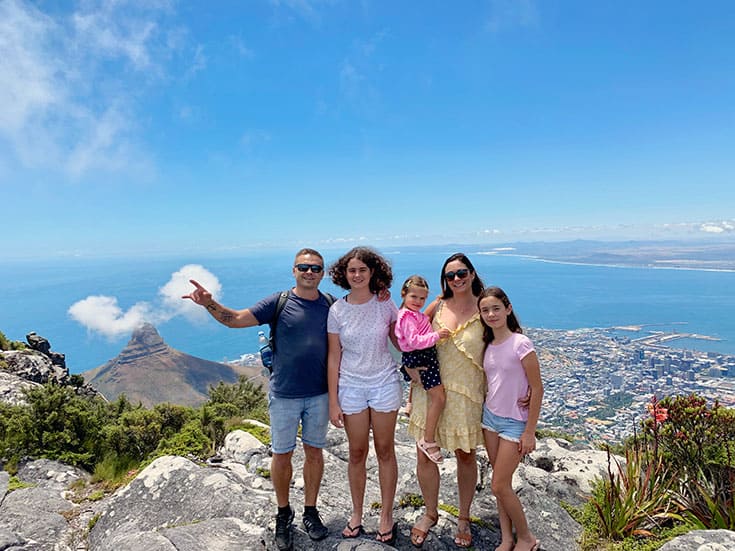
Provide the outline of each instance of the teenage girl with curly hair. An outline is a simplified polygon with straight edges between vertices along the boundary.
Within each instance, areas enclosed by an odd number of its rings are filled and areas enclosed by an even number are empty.
[[[394,328],[397,316],[397,307],[391,300],[379,301],[376,294],[389,290],[392,280],[392,271],[388,262],[373,250],[365,247],[357,247],[348,252],[330,267],[329,274],[335,284],[349,291],[347,295],[334,303],[329,312],[327,327],[328,335],[328,379],[330,419],[334,426],[346,429],[349,449],[348,478],[352,501],[352,513],[342,533],[343,538],[355,538],[364,533],[362,521],[366,479],[366,462],[369,446],[369,436],[372,428],[374,449],[377,457],[382,509],[376,539],[390,545],[396,541],[397,525],[393,520],[393,507],[397,481],[397,462],[395,454],[394,437],[398,409],[401,405],[402,389],[398,369],[388,348],[388,337],[395,341]]]

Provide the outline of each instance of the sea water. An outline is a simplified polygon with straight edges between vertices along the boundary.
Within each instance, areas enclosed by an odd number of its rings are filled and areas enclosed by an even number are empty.
[[[444,259],[460,249],[468,255],[486,285],[499,285],[507,292],[524,327],[567,329],[590,327],[644,326],[638,337],[651,330],[705,335],[722,340],[681,339],[670,342],[670,346],[735,355],[735,272],[639,268],[555,263],[524,257],[493,253],[485,246],[435,247],[385,248],[380,251],[390,260],[394,271],[393,300],[400,302],[400,284],[411,274],[421,274],[430,282],[430,297],[440,294],[439,275]],[[67,313],[71,305],[92,295],[114,296],[123,313],[138,302],[156,303],[159,289],[185,264],[199,264],[215,275],[222,286],[221,303],[236,309],[248,307],[269,294],[292,287],[293,252],[254,252],[237,256],[194,255],[159,258],[70,259],[0,262],[0,277],[4,285],[0,297],[0,329],[9,339],[22,340],[32,330],[50,340],[53,350],[65,354],[70,372],[78,373],[100,366],[117,355],[127,342],[129,334],[111,339],[86,329]],[[257,328],[232,330],[210,319],[196,324],[180,316],[156,326],[168,345],[194,356],[217,361],[232,360],[257,351]],[[326,275],[320,289],[342,297],[347,292],[334,286]],[[323,251],[328,266],[345,251]]]

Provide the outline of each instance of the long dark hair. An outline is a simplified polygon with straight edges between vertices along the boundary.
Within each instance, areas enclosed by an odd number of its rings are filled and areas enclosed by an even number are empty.
[[[478,311],[480,308],[480,303],[484,298],[493,297],[501,301],[507,309],[511,304],[507,294],[499,287],[493,286],[484,289],[479,296],[477,301]],[[513,308],[507,318],[507,324],[509,329],[515,333],[524,333]],[[494,340],[494,336],[492,328],[487,325],[481,314],[480,318],[484,328],[483,340],[487,345]]]
[[[348,262],[355,258],[365,263],[372,273],[369,283],[369,289],[374,295],[390,287],[392,282],[392,271],[389,262],[374,250],[367,247],[355,247],[349,251],[330,266],[328,273],[334,284],[347,290],[351,290],[346,275]]]
[[[470,271],[469,277],[474,276],[471,287],[473,296],[478,296],[484,290],[484,285],[468,257],[463,253],[455,253],[448,258],[443,264],[440,276],[442,295],[443,300],[453,297],[453,292],[448,284],[444,275],[445,274],[446,266],[451,262],[456,260],[462,262]]]

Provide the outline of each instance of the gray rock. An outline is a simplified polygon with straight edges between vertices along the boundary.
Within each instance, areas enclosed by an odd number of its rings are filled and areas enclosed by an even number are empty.
[[[33,383],[5,370],[0,370],[0,402],[10,405],[27,405],[25,397],[24,390],[39,386],[37,383]],[[0,355],[7,354],[0,351]]]
[[[227,443],[220,452],[222,461],[214,465],[199,464],[182,457],[168,456],[155,460],[125,487],[101,501],[77,505],[68,500],[67,487],[89,474],[49,460],[32,461],[20,467],[18,476],[35,487],[8,493],[8,475],[0,472],[0,549],[19,551],[187,551],[274,550],[275,502],[269,475],[270,457],[266,447],[236,431],[228,436]],[[518,468],[513,484],[525,508],[532,529],[547,551],[569,551],[580,548],[576,541],[582,529],[559,504],[561,497],[581,495],[581,487],[590,482],[592,469],[573,468],[574,453],[578,453],[579,465],[590,465],[588,450],[571,450],[562,445],[541,440],[537,456]],[[300,523],[303,506],[303,452],[300,444],[293,453],[294,471],[290,503],[295,510],[294,549],[310,551],[378,551],[392,548],[374,540],[380,513],[371,506],[380,500],[375,455],[369,452],[364,522],[367,535],[344,541],[340,535],[351,509],[346,472],[347,445],[344,431],[331,428],[328,437],[331,446],[325,451],[325,471],[318,506],[330,534],[323,542],[311,542]],[[399,476],[394,515],[400,531],[394,549],[411,550],[410,529],[424,510],[398,504],[403,497],[420,493],[415,476],[415,445],[405,432],[405,423],[399,423],[396,435]],[[471,514],[480,520],[472,525],[474,549],[493,550],[499,543],[496,502],[489,489],[492,473],[483,450],[477,451],[480,476]],[[442,508],[438,524],[431,530],[423,549],[442,551],[453,550],[457,519],[450,511],[456,506],[456,462],[450,452],[440,467]],[[715,531],[688,534],[668,543],[664,551],[719,551],[733,548],[733,532]],[[574,472],[577,479],[559,473]]]
[[[53,364],[50,358],[37,350],[22,350],[4,351],[2,354],[7,364],[7,371],[27,381],[42,384],[52,381],[64,384],[68,381],[69,375],[66,369]]]
[[[606,476],[608,469],[608,456],[606,451],[595,449],[589,446],[572,450],[566,440],[551,438],[546,438],[539,441],[536,450],[528,456],[526,464],[520,466],[517,474],[522,474],[527,481],[535,487],[554,496],[558,500],[562,500],[574,504],[581,504],[591,494],[594,481]],[[615,456],[617,460],[624,465],[624,458]]]
[[[21,464],[18,469],[17,477],[22,481],[45,489],[58,491],[61,495],[65,495],[69,487],[74,483],[79,480],[86,482],[91,478],[88,472],[81,469],[67,465],[58,461],[43,459],[33,461]]]
[[[91,549],[121,549],[121,540],[133,533],[149,533],[166,538],[179,536],[178,528],[190,526],[186,536],[199,542],[199,549],[211,549],[205,542],[215,535],[226,537],[213,531],[205,528],[213,519],[239,519],[254,526],[258,526],[262,534],[272,511],[270,492],[247,487],[242,478],[228,470],[200,466],[182,457],[167,456],[155,460],[127,486],[113,496],[104,513],[91,531],[89,539]],[[232,523],[228,522],[218,526],[227,526],[230,540],[233,532]],[[240,537],[239,545],[243,545],[246,541]]]
[[[735,551],[735,532],[727,530],[696,530],[669,541],[660,548],[660,551]]]

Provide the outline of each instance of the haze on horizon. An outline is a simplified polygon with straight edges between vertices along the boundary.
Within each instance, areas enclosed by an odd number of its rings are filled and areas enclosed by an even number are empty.
[[[273,247],[341,247],[365,242],[379,247],[451,243],[504,243],[574,239],[671,239],[732,241],[735,228],[735,4],[729,1],[695,2],[572,1],[557,5],[531,0],[479,0],[464,4],[255,0],[244,5],[163,0],[81,1],[59,4],[21,0],[0,0],[0,188],[4,258],[237,251]]]

